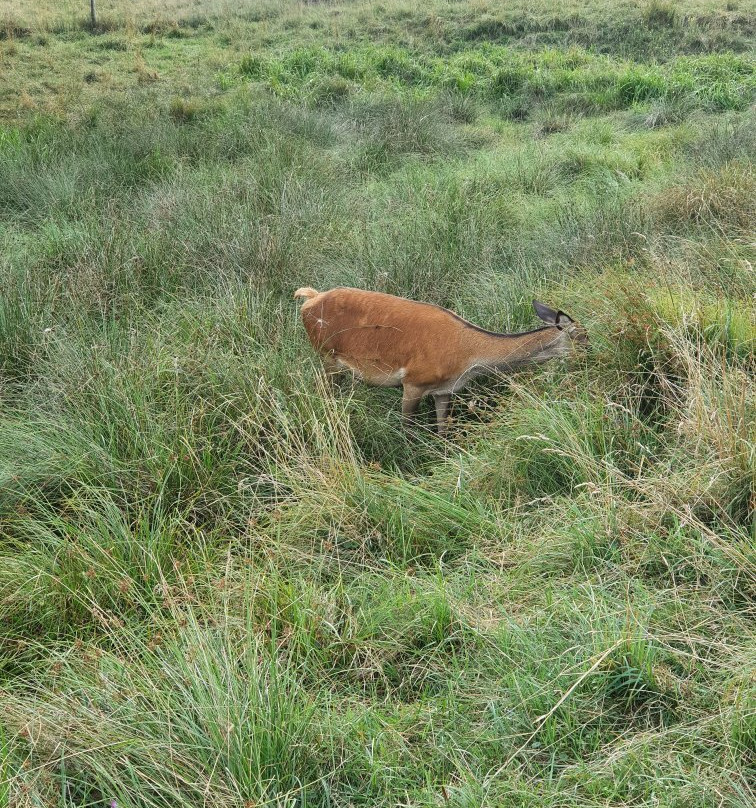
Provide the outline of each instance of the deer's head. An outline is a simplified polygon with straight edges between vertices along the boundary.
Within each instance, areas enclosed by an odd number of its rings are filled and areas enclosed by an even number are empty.
[[[589,341],[586,329],[564,312],[560,310],[555,310],[536,300],[532,300],[536,314],[544,323],[557,329],[564,334],[564,338],[560,340],[560,345],[567,350],[571,350],[575,348],[589,346]]]

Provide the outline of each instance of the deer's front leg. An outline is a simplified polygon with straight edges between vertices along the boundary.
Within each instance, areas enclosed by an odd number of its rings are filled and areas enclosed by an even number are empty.
[[[434,397],[436,414],[437,428],[439,436],[444,436],[447,430],[448,424],[447,420],[450,407],[451,395],[447,393],[433,395]]]
[[[423,389],[406,383],[403,387],[402,410],[403,421],[405,428],[411,424],[419,406],[419,404],[425,393]]]

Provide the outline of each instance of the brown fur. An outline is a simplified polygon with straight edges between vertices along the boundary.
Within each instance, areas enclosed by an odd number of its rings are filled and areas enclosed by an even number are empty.
[[[487,331],[440,307],[382,293],[348,288],[338,288],[320,293],[308,286],[295,291],[295,297],[307,298],[300,311],[310,342],[323,358],[328,372],[348,369],[369,384],[404,387],[403,413],[408,416],[414,413],[421,398],[430,393],[435,397],[439,432],[444,433],[450,394],[459,389],[471,378],[484,372],[497,369],[513,369],[526,362],[539,361],[567,353],[571,341],[570,332],[581,328],[560,312],[570,326],[548,326],[522,334],[500,334]]]

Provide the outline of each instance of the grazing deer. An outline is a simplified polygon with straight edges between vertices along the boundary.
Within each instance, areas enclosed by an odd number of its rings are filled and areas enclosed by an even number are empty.
[[[402,412],[406,421],[414,415],[422,398],[428,394],[434,396],[438,433],[445,434],[451,394],[461,389],[474,377],[491,371],[511,371],[529,363],[538,363],[569,354],[576,345],[588,345],[586,330],[563,312],[554,310],[534,300],[533,304],[537,314],[547,325],[529,332],[510,334],[490,332],[473,324],[444,308],[382,293],[349,288],[336,288],[322,293],[307,286],[295,291],[294,298],[305,298],[301,314],[310,342],[321,355],[328,373],[350,370],[357,377],[372,385],[403,388]]]

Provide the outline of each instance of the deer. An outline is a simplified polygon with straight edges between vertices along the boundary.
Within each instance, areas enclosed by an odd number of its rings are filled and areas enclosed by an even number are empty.
[[[428,394],[434,398],[437,430],[440,436],[446,435],[451,396],[481,374],[514,371],[525,365],[571,355],[577,348],[589,345],[586,330],[565,313],[533,299],[535,312],[545,325],[530,331],[515,333],[499,333],[486,330],[439,306],[379,292],[339,286],[322,293],[308,286],[295,290],[294,299],[304,299],[301,315],[309,341],[320,356],[329,378],[346,370],[369,385],[403,388],[402,414],[405,425],[412,421],[423,398]]]

